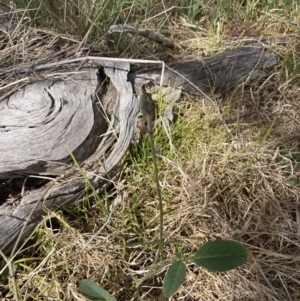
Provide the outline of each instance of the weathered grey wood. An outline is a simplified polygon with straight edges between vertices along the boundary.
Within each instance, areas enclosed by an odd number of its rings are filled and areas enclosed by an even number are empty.
[[[21,238],[27,237],[40,220],[45,208],[51,208],[65,204],[72,204],[81,199],[85,188],[85,182],[70,158],[67,147],[68,146],[79,162],[84,172],[99,191],[104,191],[118,171],[120,162],[126,153],[134,135],[139,109],[139,98],[133,93],[139,91],[142,85],[152,80],[159,85],[161,73],[161,68],[144,70],[137,72],[129,72],[129,63],[102,62],[103,69],[93,65],[93,59],[73,58],[72,64],[60,61],[57,56],[54,64],[46,58],[37,56],[34,60],[25,61],[14,66],[6,65],[0,71],[0,87],[2,88],[0,96],[0,179],[32,175],[37,176],[59,176],[44,186],[34,190],[24,186],[26,194],[22,195],[20,190],[18,196],[9,202],[5,200],[0,200],[0,249],[6,253],[11,250],[23,226],[26,225]],[[199,61],[175,63],[169,66],[176,72],[166,69],[163,85],[182,86],[185,91],[198,94],[198,90],[185,81],[186,79],[207,93],[215,90],[226,89],[244,78],[246,80],[268,76],[276,64],[276,58],[258,46],[247,46],[233,49]],[[10,47],[2,52],[7,59]],[[43,75],[48,79],[42,81]],[[28,219],[34,208],[33,215]],[[110,81],[105,80],[106,75]]]
[[[115,95],[112,119],[109,130],[100,142],[95,141],[86,148],[86,161],[82,163],[82,168],[93,184],[101,191],[105,189],[110,180],[116,173],[114,169],[126,152],[131,142],[136,126],[137,118],[139,111],[139,100],[133,95],[131,85],[127,80],[127,74],[129,70],[129,64],[113,64],[107,63],[108,68],[103,68],[111,80],[109,86],[112,85],[116,92]],[[35,206],[34,213],[23,231],[22,238],[27,237],[31,232],[41,218],[45,208],[52,208],[65,204],[74,203],[78,201],[84,190],[85,182],[77,171],[72,169],[67,172],[63,178],[59,178],[55,181],[49,183],[44,187],[32,191],[26,195],[21,196],[12,203],[8,202],[3,203],[0,208],[0,249],[6,253],[11,250],[24,224]],[[94,113],[89,107],[92,107],[96,98],[96,92],[94,80],[94,75],[96,68],[90,69],[88,73],[91,81],[84,89],[82,85],[86,86],[85,77],[82,83],[77,81],[76,85],[82,88],[86,95],[85,102],[90,102],[89,106],[81,100],[76,106],[82,105],[86,109],[85,113],[92,121]],[[105,93],[112,90],[111,87],[99,92],[99,98],[103,100],[104,106],[112,99]],[[103,133],[102,120],[96,112],[95,114],[100,121],[99,132],[92,133],[93,139]],[[88,147],[94,146],[93,155],[89,157],[89,152]],[[45,81],[37,87],[45,87]],[[40,150],[40,161],[42,161],[42,150]],[[91,91],[94,91],[94,96],[89,95]],[[64,98],[59,94],[59,100]],[[64,145],[63,138],[60,145]],[[72,120],[69,120],[69,124],[72,124]],[[49,98],[47,101],[53,102]],[[88,123],[91,121],[83,120]],[[83,125],[81,121],[79,125]],[[112,147],[112,151],[108,150]]]
[[[95,93],[98,83],[96,68],[88,68],[74,74],[60,78],[36,82],[28,85],[23,89],[15,93],[0,103],[0,178],[18,177],[32,174],[47,175],[60,175],[67,171],[72,162],[67,146],[71,149],[77,160],[81,162],[94,152],[100,141],[100,135],[104,134],[107,128],[107,122],[97,106],[95,99]]]
[[[185,79],[191,82],[204,92],[207,93],[218,90],[227,89],[243,79],[253,80],[259,78],[264,78],[272,72],[277,63],[275,56],[267,52],[261,47],[257,45],[255,46],[243,46],[222,52],[210,57],[195,61],[181,62],[170,64],[171,70],[166,69],[164,79],[164,85],[168,85],[176,87],[182,86],[185,91],[195,94],[202,94],[188,83]],[[130,74],[130,80],[134,80],[137,87],[152,79],[155,83],[160,83],[161,70],[154,69],[144,70],[139,72]],[[181,75],[181,76],[173,72],[173,70]]]

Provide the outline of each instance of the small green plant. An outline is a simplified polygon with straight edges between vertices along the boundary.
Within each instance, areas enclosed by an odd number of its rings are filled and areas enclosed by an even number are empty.
[[[203,267],[211,271],[222,272],[228,271],[245,263],[247,259],[247,251],[242,245],[234,241],[226,240],[216,240],[207,242],[200,247],[193,256],[187,257],[180,253],[177,254],[177,259],[173,261],[168,270],[163,281],[163,295],[168,298],[175,294],[184,281],[185,279],[187,269],[184,260],[191,260],[199,266]],[[160,225],[158,245],[158,249],[154,263],[148,274],[145,278],[138,282],[137,287],[150,275],[155,271],[162,261],[162,250],[164,242],[163,237],[163,215],[162,196],[159,181],[159,175],[156,160],[156,156],[152,125],[153,118],[152,105],[153,101],[151,95],[148,93],[146,85],[143,88],[143,94],[141,97],[141,109],[145,117],[147,125],[147,132],[150,137],[150,143],[154,167],[154,171],[156,180],[158,197],[159,202],[158,203],[160,215]],[[91,300],[116,300],[114,297],[95,283],[89,280],[81,280],[79,287],[80,292],[86,297]]]
[[[240,244],[236,242],[228,240],[214,240],[216,241],[211,241],[204,244],[198,249],[192,259],[197,265],[205,268],[211,271],[224,272],[232,269],[241,265],[245,263],[247,258],[247,252],[245,248]],[[172,296],[178,289],[184,281],[186,273],[186,267],[183,261],[182,256],[178,256],[180,259],[172,263],[168,270],[163,282],[163,292],[164,296],[168,298]]]
[[[204,244],[199,248],[191,259],[199,266],[203,267],[211,271],[224,272],[237,267],[245,263],[247,259],[247,251],[242,245],[234,241],[226,240],[214,240],[216,241],[211,241]],[[176,293],[179,288],[183,283],[185,279],[187,271],[183,256],[182,254],[177,254],[178,260],[175,260],[170,266],[163,281],[163,293],[166,298],[169,298]],[[108,300],[110,301],[117,300],[112,296],[108,292],[90,280],[85,279],[80,282],[79,289],[84,296],[90,300]]]

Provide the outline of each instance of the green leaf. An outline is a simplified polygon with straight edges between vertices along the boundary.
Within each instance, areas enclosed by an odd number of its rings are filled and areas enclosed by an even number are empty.
[[[184,257],[182,253],[176,252],[175,255],[177,259],[182,260],[183,260]]]
[[[211,271],[217,271],[221,272],[230,270],[245,263],[247,259],[247,252],[245,248],[240,244],[236,242],[227,240],[214,240],[216,241],[211,241],[204,244],[196,251],[194,258],[196,264],[205,268]]]
[[[179,260],[180,261],[175,261],[169,268],[167,273],[165,276],[163,283],[163,293],[166,298],[169,298],[177,291],[180,286],[184,281],[186,274],[186,267],[183,261]]]
[[[9,272],[9,268],[7,266],[1,274],[0,273],[0,278],[4,280],[8,279],[10,276]],[[7,263],[3,260],[0,260],[0,272],[6,264]],[[14,263],[12,265],[13,272],[15,272],[17,270],[18,264]]]
[[[85,297],[90,300],[95,301],[116,301],[116,299],[112,296],[111,296],[109,292],[102,288],[97,284],[87,279],[83,279],[82,281],[81,279],[79,286],[79,290],[83,295]]]

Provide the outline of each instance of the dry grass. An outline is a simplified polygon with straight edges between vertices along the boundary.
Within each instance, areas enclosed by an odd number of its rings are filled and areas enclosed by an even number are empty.
[[[233,47],[250,36],[258,38],[262,35],[275,37],[267,49],[276,53],[280,63],[277,71],[263,82],[255,82],[249,86],[241,84],[230,91],[211,96],[217,103],[225,123],[218,123],[218,111],[205,100],[189,96],[174,105],[178,118],[171,130],[171,140],[162,127],[155,127],[155,140],[159,153],[159,179],[162,187],[164,211],[164,234],[165,240],[163,255],[166,261],[158,272],[146,278],[139,288],[135,288],[135,283],[147,274],[155,258],[159,227],[158,202],[148,135],[144,136],[140,146],[134,144],[116,189],[101,198],[107,207],[114,210],[111,221],[87,247],[81,252],[84,245],[105,222],[107,218],[101,211],[101,206],[92,200],[86,200],[76,208],[65,208],[61,211],[48,213],[33,235],[25,250],[18,254],[16,281],[22,300],[84,300],[77,289],[79,280],[87,278],[96,282],[120,300],[159,300],[163,278],[168,263],[175,258],[176,251],[187,255],[188,270],[186,281],[172,300],[252,300],[293,301],[300,300],[300,208],[299,199],[300,187],[293,183],[299,178],[300,105],[298,72],[300,63],[299,54],[299,42],[296,6],[296,1],[291,1],[291,9],[278,11],[256,6],[252,9],[237,5],[240,1],[228,1],[236,10],[221,19],[213,16],[218,7],[211,1],[205,1],[202,12],[193,15],[190,10],[167,9],[160,6],[166,3],[157,1],[151,10],[142,9],[132,3],[132,11],[122,5],[118,22],[123,20],[127,13],[130,20],[140,11],[148,21],[142,24],[173,38],[182,50],[174,52],[165,50],[141,39],[137,43],[128,36],[121,37],[116,45],[97,40],[93,35],[86,37],[87,44],[93,42],[100,52],[135,57],[151,57],[149,50],[161,59],[174,60],[197,58],[221,51],[226,47]],[[201,243],[218,238],[232,239],[244,244],[250,253],[247,263],[238,269],[225,273],[212,273],[194,265],[188,258]],[[0,295],[4,301],[13,299],[11,281],[4,279],[0,285]],[[275,41],[284,34],[293,35],[280,45]],[[105,31],[102,27],[97,38],[103,37]],[[225,9],[229,9],[222,1],[217,1]],[[55,30],[63,30],[59,25]],[[76,16],[69,13],[68,18]]]

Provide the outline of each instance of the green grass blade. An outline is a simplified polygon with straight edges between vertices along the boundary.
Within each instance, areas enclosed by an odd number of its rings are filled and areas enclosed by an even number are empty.
[[[186,267],[183,261],[179,260],[180,261],[176,261],[170,266],[166,275],[163,282],[163,293],[166,298],[170,298],[178,289],[184,281],[186,274]]]
[[[204,244],[197,250],[193,259],[197,265],[201,266],[209,270],[222,272],[230,270],[236,267],[240,266],[246,262],[247,258],[247,252],[245,248],[240,244],[236,242],[227,240],[214,240],[216,241],[211,241]]]
[[[100,205],[103,211],[106,215],[107,217],[109,216],[109,212],[108,211],[100,199],[98,194],[94,186],[90,181],[88,177],[85,173],[76,159],[74,155],[68,145],[67,144],[67,148],[70,155],[75,165],[86,182],[89,188],[92,190],[93,194],[93,195]],[[115,226],[113,222],[112,220],[113,225]]]

